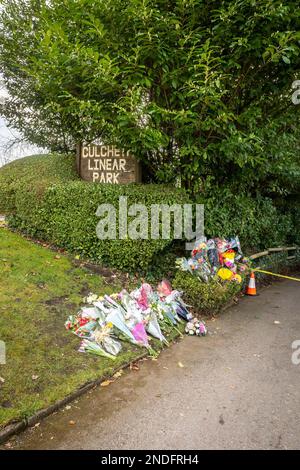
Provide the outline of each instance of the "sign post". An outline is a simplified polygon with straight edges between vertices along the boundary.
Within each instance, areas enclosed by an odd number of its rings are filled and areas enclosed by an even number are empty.
[[[107,145],[99,145],[91,144],[89,145],[79,145],[77,149],[77,170],[80,176],[83,180],[97,183],[120,184],[124,184],[141,182],[141,170],[139,162],[128,152],[120,150],[113,146]]]

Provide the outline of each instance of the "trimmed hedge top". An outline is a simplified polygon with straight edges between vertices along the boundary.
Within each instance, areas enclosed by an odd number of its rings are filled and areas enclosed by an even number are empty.
[[[54,154],[27,157],[0,168],[0,213],[11,215],[10,220],[11,226],[34,237],[46,240],[73,252],[108,265],[132,271],[139,267],[146,269],[163,250],[171,246],[172,240],[99,240],[96,235],[96,229],[99,219],[96,215],[97,207],[102,203],[111,203],[118,212],[119,196],[128,196],[128,204],[142,203],[148,208],[153,204],[182,204],[191,202],[185,192],[172,186],[132,184],[128,185],[116,185],[87,183],[79,179],[76,171],[75,156]],[[254,198],[242,193],[234,194],[227,188],[216,188],[208,195],[199,194],[194,202],[205,203],[205,232],[208,237],[223,237],[238,234],[245,253],[262,248],[297,242],[299,218],[296,211],[294,217],[291,210],[280,210],[270,198],[260,197]]]
[[[10,163],[0,168],[0,213],[9,213],[15,209],[15,196],[20,186],[28,186],[44,188],[54,183],[74,181],[79,180],[76,170],[76,161],[74,155],[64,155],[52,154],[50,155],[35,155],[23,158]]]
[[[11,227],[23,231],[31,236],[48,241],[68,250],[99,262],[115,267],[132,271],[140,267],[146,269],[152,261],[154,257],[172,243],[172,240],[159,239],[155,240],[147,239],[99,240],[96,233],[96,228],[100,219],[96,215],[97,207],[102,204],[111,204],[116,210],[116,221],[118,230],[119,196],[128,196],[128,207],[133,204],[142,204],[147,207],[150,221],[150,210],[152,204],[182,204],[191,202],[185,192],[172,186],[135,184],[125,185],[115,185],[83,182],[79,179],[76,173],[74,156],[51,155],[32,157],[16,162],[1,169],[0,190],[1,201],[0,210],[9,214]],[[171,230],[175,222],[171,216]]]

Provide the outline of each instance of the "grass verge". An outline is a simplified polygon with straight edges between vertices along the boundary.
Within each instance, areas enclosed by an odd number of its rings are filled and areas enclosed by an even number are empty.
[[[76,266],[70,258],[43,247],[39,246],[4,228],[0,228],[0,340],[4,341],[6,346],[6,365],[0,365],[0,430],[9,423],[30,417],[39,410],[59,401],[86,383],[114,373],[114,370],[140,356],[143,349],[124,343],[123,351],[114,362],[107,359],[78,353],[79,339],[65,330],[64,323],[68,315],[77,311],[81,304],[83,296],[92,291],[100,295],[112,293],[121,289],[121,280],[117,278],[106,278],[83,267]]]

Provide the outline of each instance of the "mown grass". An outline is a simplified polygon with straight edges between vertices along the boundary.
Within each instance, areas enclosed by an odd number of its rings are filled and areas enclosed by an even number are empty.
[[[90,291],[101,294],[114,292],[121,289],[121,282],[117,278],[109,280],[82,267],[76,267],[70,258],[33,243],[4,228],[0,228],[0,339],[6,343],[6,365],[0,365],[0,376],[5,382],[0,381],[0,428],[12,421],[26,417],[64,397],[87,382],[113,372],[115,368],[137,357],[143,351],[124,342],[123,353],[114,361],[77,352],[80,340],[64,329],[64,323],[69,314],[75,313],[80,305],[84,296]]]

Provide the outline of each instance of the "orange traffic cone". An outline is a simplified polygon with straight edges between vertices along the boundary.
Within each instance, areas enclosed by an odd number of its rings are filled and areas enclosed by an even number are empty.
[[[255,275],[253,271],[252,270],[250,277],[249,283],[247,288],[246,291],[246,295],[252,296],[256,296],[257,294],[256,290]]]

